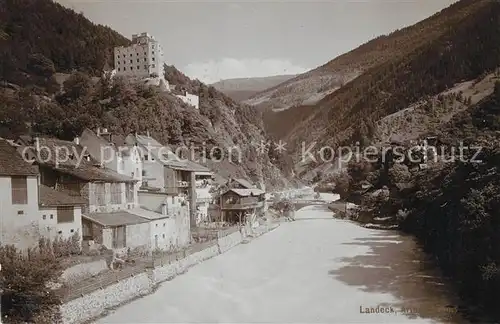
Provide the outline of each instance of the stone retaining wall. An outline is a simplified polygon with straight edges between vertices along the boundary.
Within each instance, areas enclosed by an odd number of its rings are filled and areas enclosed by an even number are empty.
[[[233,233],[224,237],[218,239],[218,244],[220,249],[220,253],[224,253],[242,242],[243,238],[243,237],[240,231]]]
[[[185,258],[166,265],[157,267],[118,282],[78,298],[65,303],[61,307],[61,313],[64,324],[79,324],[87,322],[102,315],[105,311],[130,301],[138,297],[151,293],[156,287],[160,283],[171,279],[180,274],[184,273],[189,268],[203,261],[225,252],[239,244],[244,240],[241,232],[238,231],[226,236],[218,238],[217,245],[210,246],[202,250],[189,255]],[[270,230],[266,228],[263,232]]]
[[[97,290],[80,298],[69,301],[61,306],[61,312],[63,323],[83,323],[91,319],[99,316],[107,310],[140,296],[148,294],[152,291],[153,286],[149,277],[148,273],[145,272],[138,275],[119,281],[115,284],[102,289]]]

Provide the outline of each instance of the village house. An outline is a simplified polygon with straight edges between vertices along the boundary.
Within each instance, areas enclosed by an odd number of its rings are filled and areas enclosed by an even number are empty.
[[[233,223],[244,223],[249,216],[263,216],[266,209],[265,191],[257,188],[245,179],[230,179],[226,185],[226,190],[219,196],[219,204],[221,212],[221,220]]]
[[[168,196],[162,203],[166,203],[166,207],[160,207],[169,210],[177,208],[180,202],[181,213],[187,213],[190,226],[196,226],[196,191],[195,172],[200,167],[189,161],[182,160],[178,157],[168,148],[162,145],[148,134],[146,135],[130,134],[126,139],[127,144],[137,145],[143,161],[142,185],[139,194],[141,197],[141,203],[149,209],[154,208],[159,208],[158,205],[147,202],[151,200],[158,201],[161,196],[154,199],[152,195],[147,193],[154,192]]]
[[[82,197],[69,195],[51,188],[44,185],[39,185],[39,228],[41,236],[54,240],[57,238],[68,239],[76,235],[81,246],[82,238],[82,208],[85,206],[86,202]]]
[[[84,147],[89,154],[104,167],[113,170],[120,174],[128,176],[139,182],[139,187],[142,180],[142,161],[137,146],[126,144],[124,136],[109,132],[107,128],[97,128],[95,133],[89,129],[85,129],[82,133],[80,137],[75,138],[74,142]]]
[[[20,155],[18,145],[0,138],[0,189],[2,193],[0,199],[1,222],[0,227],[1,233],[0,244],[12,244],[21,249],[37,246],[40,238],[46,237],[52,240],[59,238],[66,239],[77,234],[81,241],[81,208],[84,204],[83,200],[77,197],[73,197],[61,192],[57,192],[40,184],[40,174],[37,166],[33,165]]]
[[[98,243],[113,248],[151,248],[150,218],[157,218],[156,214],[147,218],[139,216],[146,212],[139,208],[138,196],[135,184],[137,180],[107,168],[101,167],[99,162],[92,158],[83,147],[75,143],[51,138],[36,138],[32,144],[22,149],[23,153],[30,157],[39,167],[41,175],[41,183],[55,190],[64,192],[72,196],[78,196],[86,200],[82,216],[82,232],[83,240],[88,244]],[[19,143],[24,143],[27,139],[20,139]],[[68,152],[72,152],[70,157],[64,156]],[[55,159],[56,154],[59,160]]]

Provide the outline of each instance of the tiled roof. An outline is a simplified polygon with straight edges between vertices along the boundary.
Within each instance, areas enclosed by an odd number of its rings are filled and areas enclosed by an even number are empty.
[[[82,219],[83,218],[99,224],[103,226],[108,227],[128,225],[132,225],[144,223],[149,222],[149,219],[144,218],[131,213],[125,210],[106,213],[91,213],[82,215]]]
[[[266,193],[263,190],[259,189],[240,189],[234,188],[226,191],[225,193],[231,191],[235,193],[241,197],[254,196],[259,196]]]
[[[240,178],[237,178],[232,180],[240,184],[244,187],[248,189],[251,189],[256,187],[253,185],[248,181],[244,179]]]
[[[81,197],[77,196],[73,196],[61,191],[56,190],[44,185],[39,185],[39,202],[40,206],[72,206],[85,205],[86,201]]]
[[[134,182],[139,181],[132,178],[118,173],[114,171],[109,169],[92,166],[87,166],[83,165],[79,167],[55,167],[55,165],[49,165],[45,164],[53,169],[53,170],[71,175],[86,181],[99,181],[112,183],[121,182]]]
[[[36,142],[30,150],[33,152],[38,164],[46,166],[56,171],[72,175],[86,181],[121,182],[130,182],[137,181],[132,178],[118,173],[112,170],[98,166],[99,164],[95,159],[86,154],[83,147],[73,142],[56,139],[54,138],[38,137],[39,153],[36,152]],[[56,167],[56,159],[58,164]],[[59,160],[55,157],[58,156]]]
[[[168,218],[168,216],[142,208],[134,208],[126,211],[137,216],[151,220],[161,219],[164,218]]]
[[[35,176],[39,174],[37,167],[24,160],[18,152],[17,149],[10,144],[5,139],[0,139],[0,175],[13,176]]]

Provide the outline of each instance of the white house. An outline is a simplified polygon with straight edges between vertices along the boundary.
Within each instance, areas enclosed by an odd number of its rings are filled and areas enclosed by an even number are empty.
[[[164,146],[148,135],[130,134],[126,139],[127,143],[138,146],[143,162],[143,171],[142,188],[150,191],[154,191],[162,193],[167,196],[176,197],[187,202],[183,208],[189,209],[191,227],[196,225],[195,218],[196,200],[194,168],[189,162],[182,160],[178,157],[168,148]]]
[[[57,192],[40,184],[40,175],[37,166],[33,165],[20,155],[16,145],[0,139],[0,226],[0,244],[12,244],[21,249],[38,246],[38,240],[43,236],[52,239],[59,238],[68,238],[75,234],[81,236],[81,208],[84,204],[83,200],[76,197],[72,197],[63,192]]]
[[[1,235],[0,240],[0,244],[13,244],[22,249],[32,247],[37,244],[40,237],[38,221],[39,220],[38,201],[38,171],[36,167],[27,163],[7,141],[0,139],[0,188],[1,192],[0,197],[0,231]]]
[[[85,129],[79,138],[75,138],[75,143],[83,147],[85,151],[89,153],[95,160],[99,162],[101,166],[108,168],[120,174],[128,176],[140,183],[142,182],[142,173],[143,169],[141,156],[136,145],[128,145],[125,141],[125,137],[118,134],[114,134],[106,128],[98,128],[95,133],[89,129]]]
[[[81,216],[82,208],[86,203],[84,199],[78,196],[71,196],[63,192],[55,190],[43,185],[39,185],[39,228],[41,235],[52,240],[57,238],[68,239],[77,234],[80,244],[82,240],[82,220]]]
[[[191,94],[186,91],[181,95],[176,95],[176,97],[180,98],[183,102],[194,107],[194,108],[199,109],[199,96],[192,94]]]
[[[116,71],[116,75],[119,76],[146,78],[153,76],[158,77],[164,77],[164,67],[163,50],[160,44],[155,38],[147,33],[141,33],[132,35],[132,44],[128,46],[114,47],[114,67]]]

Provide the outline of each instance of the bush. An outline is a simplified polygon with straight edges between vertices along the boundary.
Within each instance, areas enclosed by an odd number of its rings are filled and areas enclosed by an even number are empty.
[[[46,324],[60,322],[60,318],[59,309],[60,299],[54,291],[48,287],[51,283],[55,283],[62,273],[62,267],[50,244],[45,243],[36,249],[29,249],[25,251],[18,250],[13,246],[0,246],[0,264],[2,264],[0,283],[3,290],[1,299],[2,319],[2,323],[23,323],[28,322]]]

